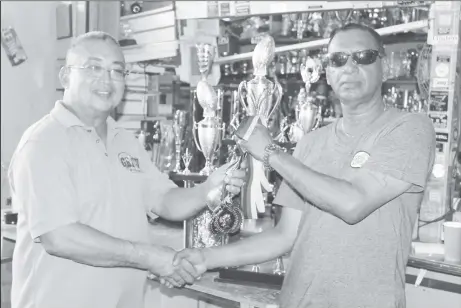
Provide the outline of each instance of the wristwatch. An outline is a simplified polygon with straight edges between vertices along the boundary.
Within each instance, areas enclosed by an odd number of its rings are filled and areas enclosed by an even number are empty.
[[[265,152],[263,158],[263,163],[264,167],[270,171],[275,170],[270,166],[269,162],[269,160],[270,156],[275,152],[282,151],[284,150],[279,146],[273,143],[271,143],[265,147]]]

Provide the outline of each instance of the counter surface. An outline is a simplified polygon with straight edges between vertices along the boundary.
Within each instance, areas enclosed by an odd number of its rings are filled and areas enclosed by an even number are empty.
[[[218,274],[213,272],[208,272],[199,280],[194,284],[186,288],[226,299],[238,302],[248,306],[256,306],[262,308],[274,308],[278,307],[277,300],[280,291],[262,288],[218,282],[214,281]]]
[[[187,287],[188,289],[235,301],[241,303],[242,307],[249,306],[254,306],[272,308],[278,307],[276,303],[280,291],[277,290],[262,288],[219,282],[214,281],[218,274],[215,272],[208,272],[202,276],[202,278],[193,285]],[[153,222],[150,226],[150,237],[151,241],[159,245],[169,246],[177,250],[183,249],[183,229],[180,227],[157,222]],[[425,269],[436,272],[461,277],[461,264],[449,263],[429,257],[410,256],[408,263],[408,267]],[[15,226],[7,225],[2,225],[2,238],[12,241],[16,240]]]

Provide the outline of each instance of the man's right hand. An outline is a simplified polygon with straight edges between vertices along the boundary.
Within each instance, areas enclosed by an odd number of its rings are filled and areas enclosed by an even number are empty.
[[[199,249],[192,249],[188,248],[190,249],[185,249],[177,253],[176,254],[173,260],[173,265],[177,266],[181,264],[186,261],[188,262],[186,263],[192,264],[195,270],[198,275],[199,276],[206,272],[207,270],[206,258],[203,252],[203,250]]]
[[[159,278],[161,282],[167,286],[182,287],[187,283],[191,285],[200,274],[196,269],[193,264],[186,259],[182,259],[174,263],[174,258],[177,252],[172,248],[164,246],[156,246],[152,252],[148,270]]]

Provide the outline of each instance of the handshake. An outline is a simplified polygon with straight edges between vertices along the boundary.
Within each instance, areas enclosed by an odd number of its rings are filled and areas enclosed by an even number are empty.
[[[162,252],[159,260],[161,261],[149,267],[149,274],[147,278],[158,281],[162,284],[170,288],[177,287],[182,287],[186,284],[193,284],[196,280],[200,279],[201,275],[207,271],[206,259],[202,249],[187,249],[177,252],[171,248],[167,247],[161,247]]]

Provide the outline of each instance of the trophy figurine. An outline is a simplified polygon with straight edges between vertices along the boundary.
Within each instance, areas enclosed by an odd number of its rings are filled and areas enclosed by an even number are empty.
[[[185,152],[182,156],[182,158],[185,168],[182,172],[182,174],[187,175],[189,175],[191,172],[189,168],[190,163],[192,159],[192,154],[189,153],[189,149],[187,147],[185,151]]]
[[[271,36],[264,35],[254,49],[252,58],[254,73],[254,78],[248,81],[243,81],[239,84],[238,93],[240,101],[248,116],[259,116],[263,125],[267,126],[269,118],[279,105],[283,94],[282,88],[276,79],[273,82],[266,78],[268,65],[273,61],[275,50],[275,42]],[[242,203],[245,218],[256,219],[258,212],[262,213],[266,210],[261,186],[267,192],[272,192],[272,186],[266,177],[264,168],[262,162],[258,161],[254,158],[250,158],[250,162],[251,176],[248,185],[248,190],[243,194]]]
[[[320,77],[321,64],[319,60],[315,60],[311,57],[307,57],[306,64],[302,63],[300,67],[302,78],[305,84],[304,88],[301,88],[298,96],[298,100],[296,108],[296,122],[291,125],[290,132],[290,141],[296,143],[301,139],[303,135],[319,127],[321,120],[321,110],[319,106],[315,104],[315,97],[310,92],[311,84],[317,82]]]
[[[185,111],[181,110],[176,110],[174,117],[173,126],[174,135],[175,139],[176,161],[175,165],[174,172],[179,173],[181,170],[180,161],[181,163],[181,148],[182,142],[184,138],[185,128],[185,124],[186,120]]]

